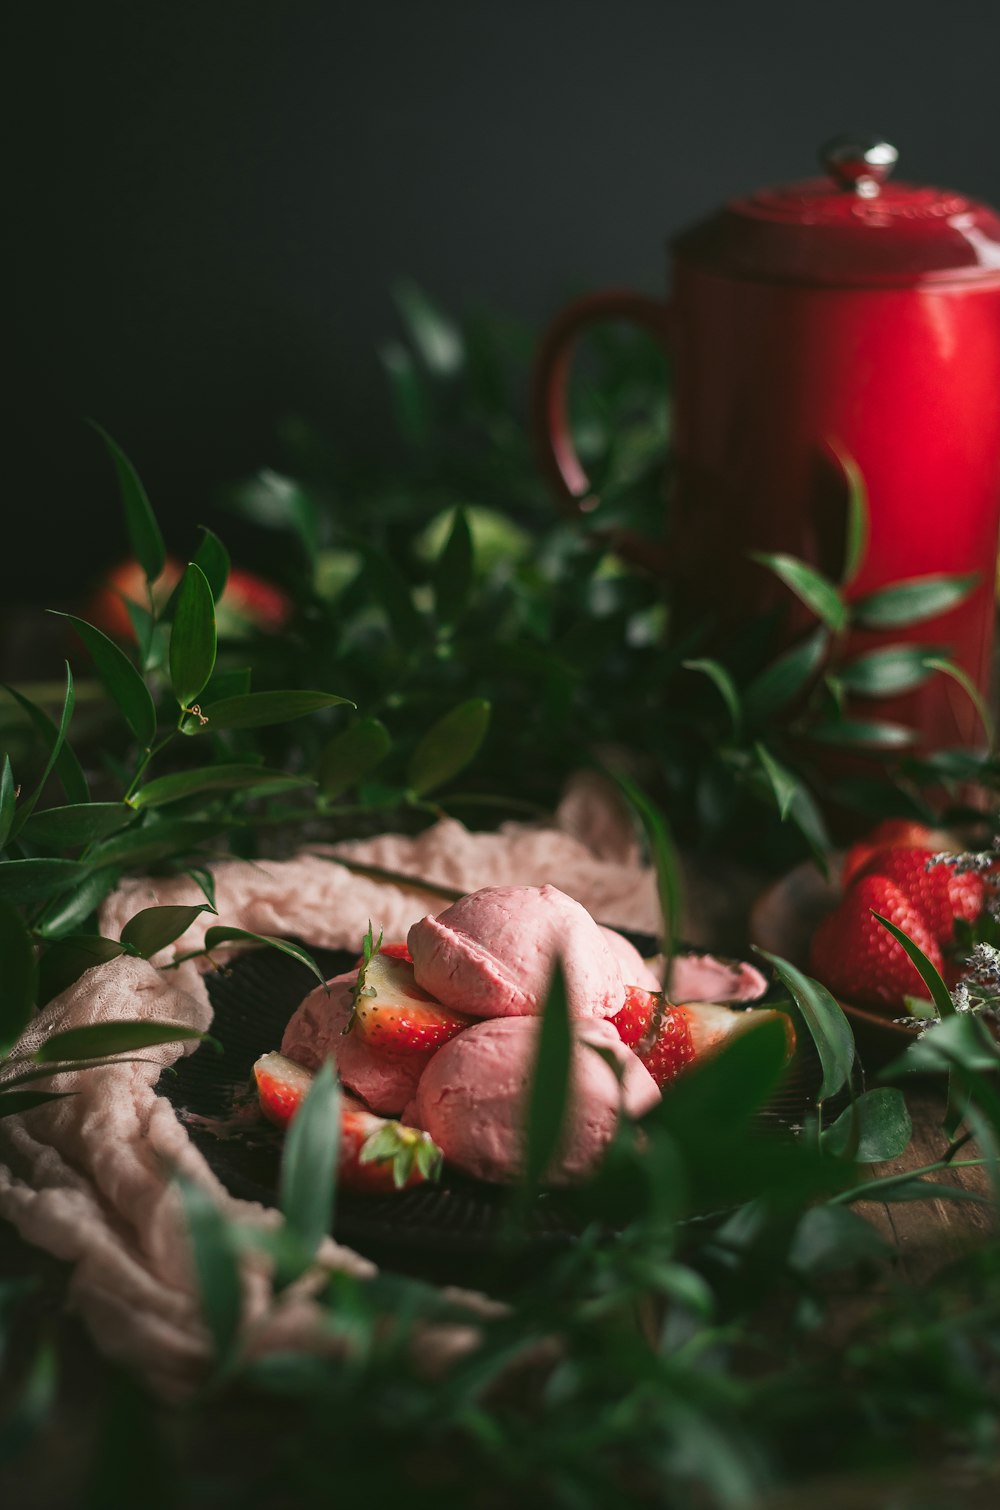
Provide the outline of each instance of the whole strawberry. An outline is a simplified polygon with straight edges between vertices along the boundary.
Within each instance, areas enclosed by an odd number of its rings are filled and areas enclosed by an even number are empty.
[[[950,884],[953,874],[950,867],[940,864],[927,868],[933,853],[930,849],[913,847],[882,850],[871,858],[861,874],[882,876],[894,882],[923,916],[935,939],[943,946],[953,941],[955,915],[952,904]]]
[[[938,850],[948,848],[952,837],[944,830],[933,830],[925,824],[911,819],[894,818],[884,820],[848,849],[843,861],[841,872],[841,883],[845,892],[859,875],[872,868],[872,861],[887,851],[915,848]]]
[[[695,1057],[691,1032],[684,1009],[664,1002],[660,994],[637,987],[628,987],[625,1003],[612,1020],[623,1042],[635,1052],[658,1086],[662,1086],[675,1078]],[[651,1043],[647,1040],[657,1018],[656,1034]]]
[[[882,875],[864,875],[851,888],[836,910],[825,918],[814,935],[810,950],[810,970],[837,996],[860,1005],[885,1006],[902,1010],[905,995],[924,995],[927,989],[905,951],[873,914],[878,913],[902,929],[940,971],[944,969],[941,948],[921,910],[892,879]]]

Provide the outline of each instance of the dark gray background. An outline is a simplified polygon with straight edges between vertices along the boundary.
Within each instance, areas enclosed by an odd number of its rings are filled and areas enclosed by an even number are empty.
[[[362,4],[198,0],[198,4],[24,4],[9,30],[6,73],[12,266],[6,280],[14,322],[5,353],[13,390],[5,452],[3,591],[5,602],[66,596],[119,547],[117,506],[109,467],[81,417],[95,415],[134,456],[176,549],[184,550],[217,485],[276,458],[272,427],[279,414],[296,409],[321,422],[344,447],[376,445],[389,424],[374,347],[395,328],[387,284],[406,272],[449,308],[488,303],[541,323],[573,286],[630,285],[656,293],[663,287],[663,238],[738,191],[812,173],[817,144],[854,124],[885,132],[901,149],[901,174],[1000,202],[997,84],[1000,7],[991,0],[938,3],[724,3],[652,0],[371,0]]]

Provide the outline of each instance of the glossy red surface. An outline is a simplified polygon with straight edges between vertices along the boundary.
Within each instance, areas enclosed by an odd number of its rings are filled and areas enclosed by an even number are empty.
[[[846,287],[911,286],[920,282],[1000,280],[1000,216],[989,207],[950,191],[898,182],[887,182],[873,198],[838,189],[826,178],[764,190],[735,202],[682,234],[673,242],[676,256],[736,277],[758,281]]]
[[[728,279],[678,259],[674,279],[676,497],[673,501],[671,541],[677,584],[695,582],[702,606],[707,596],[729,623],[787,599],[787,590],[746,558],[749,549],[780,550],[801,556],[837,579],[843,563],[845,493],[826,457],[830,440],[855,457],[868,486],[871,527],[867,558],[849,593],[856,599],[892,581],[930,573],[980,573],[980,584],[971,598],[950,613],[907,629],[857,635],[855,648],[904,639],[945,647],[984,690],[988,684],[994,613],[993,581],[1000,521],[1000,286],[869,290],[809,289]],[[940,675],[911,695],[864,705],[868,715],[916,723],[932,746],[978,741],[977,719],[967,696]]]
[[[942,648],[986,691],[989,685],[1000,499],[1000,216],[946,191],[887,184],[872,198],[811,181],[742,200],[676,240],[670,306],[619,292],[579,301],[554,322],[539,355],[534,409],[539,455],[563,510],[584,514],[596,501],[571,443],[564,392],[574,343],[589,325],[603,319],[633,319],[673,349],[675,482],[668,512],[668,542],[614,541],[630,559],[669,573],[683,608],[713,609],[725,625],[789,602],[788,590],[747,558],[749,550],[789,551],[839,578],[843,559],[846,489],[830,454],[831,443],[856,459],[868,487],[872,527],[867,558],[849,593],[855,599],[891,582],[932,573],[978,573],[980,583],[971,597],[952,612],[908,629],[856,634],[850,650],[907,639]],[[957,684],[939,675],[912,694],[859,704],[858,714],[915,725],[929,748],[982,742],[975,709]]]

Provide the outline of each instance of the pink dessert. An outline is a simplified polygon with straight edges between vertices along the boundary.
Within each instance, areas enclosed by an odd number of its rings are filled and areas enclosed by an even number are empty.
[[[581,905],[551,885],[539,888],[523,887],[486,888],[462,899],[437,917],[428,916],[410,928],[408,939],[417,983],[446,1006],[477,1018],[536,1016],[543,1009],[556,954],[561,957],[571,1018],[613,1017],[625,1000],[625,984],[619,964],[601,929]]]
[[[372,1110],[383,1115],[398,1115],[413,1097],[419,1080],[433,1052],[419,1051],[408,1054],[392,1054],[371,1047],[357,1031],[344,1032],[351,1017],[356,970],[329,981],[329,991],[319,986],[304,999],[287,1025],[281,1043],[281,1055],[315,1071],[326,1058],[333,1058],[343,1084],[363,1099]]]
[[[679,955],[672,961],[669,985],[670,999],[680,1002],[750,1002],[762,996],[767,988],[767,982],[762,973],[747,962],[726,962],[709,955]]]
[[[610,928],[598,925],[605,942],[617,961],[626,986],[634,986],[655,992],[661,989],[662,983],[635,946],[621,934]]]
[[[344,1084],[378,1114],[398,1116],[433,1139],[451,1163],[472,1176],[494,1182],[515,1181],[522,1166],[526,1101],[534,1070],[539,1027],[555,960],[561,960],[573,1033],[571,1088],[564,1141],[546,1177],[554,1184],[568,1184],[591,1173],[623,1117],[640,1118],[660,1100],[660,1087],[759,1016],[712,1004],[693,1005],[700,999],[744,1001],[763,993],[765,979],[749,965],[729,965],[708,956],[675,960],[671,977],[673,1005],[663,1002],[659,980],[626,938],[597,924],[582,906],[553,886],[488,888],[464,898],[436,918],[428,916],[409,929],[410,962],[402,946],[391,944],[368,963],[361,983],[355,970],[308,995],[288,1024],[281,1046],[283,1056],[311,1069],[332,1057]]]
[[[470,1175],[491,1182],[509,1182],[517,1177],[522,1164],[525,1113],[537,1049],[538,1022],[530,1017],[505,1016],[475,1024],[439,1049],[424,1072],[405,1120],[425,1131],[441,1147],[447,1159]],[[595,1022],[575,1029],[565,1139],[546,1178],[552,1184],[568,1184],[591,1173],[613,1135],[621,1114],[640,1117],[661,1099],[655,1084],[634,1054],[623,1045],[609,1024]],[[598,1049],[611,1052],[622,1068],[622,1082]]]

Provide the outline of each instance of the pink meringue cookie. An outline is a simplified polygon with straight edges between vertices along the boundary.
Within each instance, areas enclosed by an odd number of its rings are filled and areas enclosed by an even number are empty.
[[[598,925],[607,945],[616,958],[626,986],[636,986],[649,991],[659,992],[662,988],[662,982],[630,941],[618,932],[602,925]]]
[[[393,1055],[371,1047],[358,1032],[344,1033],[352,1012],[352,994],[358,972],[351,971],[328,982],[329,992],[319,986],[305,998],[287,1024],[281,1043],[281,1054],[315,1071],[327,1057],[334,1059],[341,1082],[362,1098],[373,1111],[383,1115],[397,1115],[414,1096],[420,1078],[434,1050],[406,1055]]]
[[[487,1019],[466,1029],[437,1050],[420,1079],[415,1099],[406,1110],[405,1121],[425,1130],[441,1146],[447,1159],[469,1175],[489,1182],[510,1183],[518,1177],[522,1162],[526,1106],[537,1052],[538,1020],[525,1016]],[[590,1022],[574,1031],[564,1142],[545,1178],[552,1184],[569,1184],[591,1173],[612,1137],[622,1112],[633,1117],[644,1114],[660,1099],[656,1085],[639,1060],[621,1042],[610,1023]],[[621,1067],[621,1079],[604,1055],[610,1053]]]
[[[767,981],[763,974],[748,962],[727,962],[707,955],[678,955],[672,960],[668,991],[670,1000],[677,1002],[748,1002],[760,998],[767,989]]]
[[[624,1003],[625,983],[617,961],[600,928],[580,904],[551,885],[540,887],[490,887],[461,899],[437,917],[428,916],[410,928],[408,939],[417,983],[444,1005],[472,1016],[485,1018],[538,1015],[543,1008],[556,954],[562,959],[571,1018],[599,1018],[613,1016]]]

